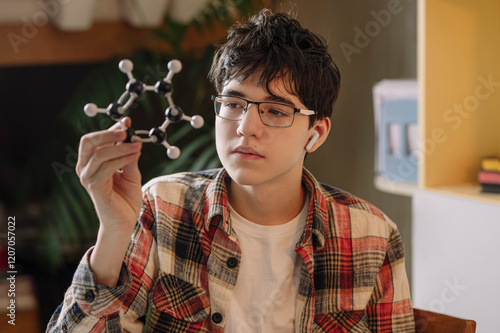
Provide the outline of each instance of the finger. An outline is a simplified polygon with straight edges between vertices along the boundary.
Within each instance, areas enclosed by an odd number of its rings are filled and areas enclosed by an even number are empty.
[[[110,131],[111,131],[119,129],[123,129],[124,127],[129,128],[131,125],[131,118],[127,117],[123,117],[119,122],[117,122],[107,130]]]
[[[110,180],[118,171],[116,170],[125,168],[126,165],[137,163],[140,156],[140,152],[135,152],[135,153],[120,157],[116,159],[110,160],[102,164],[99,169],[91,179],[89,179],[89,188],[98,187]]]
[[[92,178],[101,169],[102,165],[109,162],[131,154],[134,154],[141,151],[142,146],[142,142],[135,142],[122,145],[114,146],[107,146],[103,148],[98,148],[90,158],[86,166],[85,175],[86,178]]]
[[[124,180],[132,182],[137,181],[141,182],[141,177],[142,177],[140,172],[138,163],[139,159],[136,160],[138,161],[135,161],[124,166],[123,166],[121,174]]]
[[[128,117],[124,117],[116,124],[111,127],[110,126],[110,130],[130,128],[132,122],[130,118]],[[125,142],[123,141],[121,142],[114,143],[116,144],[114,145],[119,145]],[[128,132],[127,135],[126,140],[128,137]]]
[[[122,130],[117,129],[112,131],[103,131],[93,132],[85,135],[81,138],[79,148],[77,167],[77,174],[81,168],[88,164],[89,160],[94,154],[98,147],[107,146],[111,146],[118,142],[125,140],[127,134]]]
[[[122,134],[118,135],[118,141],[114,140],[113,141],[113,137],[109,136],[108,132],[112,132],[116,133],[118,132],[122,132],[126,134],[126,128],[129,128],[131,125],[131,119],[128,117],[124,117],[118,122],[117,122],[112,126],[106,130],[94,132],[87,135],[86,136],[94,145],[99,146],[109,145],[116,144],[122,141],[126,139],[126,135],[123,140],[121,140]],[[109,139],[109,141],[106,140]]]
[[[121,121],[125,126],[125,127],[129,128],[130,126],[131,128],[132,122],[131,118],[127,117],[124,117]]]

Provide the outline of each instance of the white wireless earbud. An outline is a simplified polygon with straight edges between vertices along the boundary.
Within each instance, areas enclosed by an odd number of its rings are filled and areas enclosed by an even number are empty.
[[[305,148],[305,150],[310,150],[314,144],[315,144],[318,139],[320,135],[317,131],[314,131],[314,134],[309,141]]]

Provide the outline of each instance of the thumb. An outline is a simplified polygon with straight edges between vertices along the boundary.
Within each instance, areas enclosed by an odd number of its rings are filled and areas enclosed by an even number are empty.
[[[132,182],[136,182],[140,183],[142,178],[139,167],[139,159],[141,155],[141,151],[139,150],[138,152],[132,155],[130,160],[127,164],[122,167],[122,174],[121,172],[122,177],[128,181]]]
[[[121,120],[122,124],[128,128],[131,127],[132,122],[131,118],[127,116],[122,119]]]

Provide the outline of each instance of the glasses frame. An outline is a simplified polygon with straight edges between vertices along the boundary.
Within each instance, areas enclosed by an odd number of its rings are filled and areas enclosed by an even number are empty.
[[[312,110],[303,109],[297,108],[293,106],[281,103],[275,102],[255,102],[238,96],[226,95],[212,95],[211,98],[214,102],[214,109],[216,116],[223,119],[233,121],[238,121],[242,120],[244,115],[247,111],[250,104],[253,104],[257,106],[259,111],[259,117],[261,121],[265,126],[281,128],[287,128],[292,126],[295,118],[295,114],[299,113],[307,116],[311,116],[316,114],[316,112]],[[271,125],[264,123],[261,115],[260,108],[260,104],[270,104],[268,103],[289,107],[293,109],[294,111],[291,124],[287,126],[283,126]],[[244,110],[243,115],[241,119],[231,119],[223,117],[218,114],[216,105],[217,101],[217,98],[222,98],[224,97],[236,98],[246,102],[247,104]]]

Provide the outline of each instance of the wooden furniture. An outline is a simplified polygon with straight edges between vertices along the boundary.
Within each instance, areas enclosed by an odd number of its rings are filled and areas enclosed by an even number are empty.
[[[106,61],[118,55],[128,55],[138,49],[154,50],[166,54],[171,53],[172,49],[156,35],[158,30],[150,29],[138,29],[121,22],[96,22],[88,31],[74,32],[63,32],[49,24],[42,27],[38,27],[29,34],[26,33],[26,27],[22,25],[0,25],[0,35],[5,37],[0,40],[0,67],[41,65],[97,62]],[[180,48],[186,54],[192,55],[204,49],[209,45],[224,39],[227,34],[226,28],[222,22],[216,21],[211,24],[209,29],[199,29],[194,26],[189,26],[185,32]]]
[[[414,309],[415,323],[416,333],[474,333],[476,329],[476,322],[472,320],[458,318],[420,309]]]
[[[418,0],[418,62],[420,143],[419,166],[419,189],[413,194],[412,247],[412,299],[414,306],[438,312],[474,318],[484,332],[498,331],[497,308],[492,306],[500,296],[500,287],[498,283],[500,268],[492,264],[492,255],[500,251],[498,236],[500,229],[500,194],[482,193],[477,178],[481,157],[500,155],[500,46],[498,38],[500,32],[500,2],[484,0],[473,1],[455,0]]]
[[[153,43],[150,32],[145,30],[132,28],[121,22],[95,23],[92,28],[87,31],[79,32],[62,32],[49,24],[38,29],[26,38],[22,25],[6,25],[0,26],[0,34],[5,37],[0,43],[0,66],[13,66],[74,63],[83,63],[105,61],[118,54],[127,54],[139,47],[146,47]]]
[[[482,194],[476,180],[482,157],[500,155],[500,61],[500,43],[497,42],[500,31],[500,2],[484,0],[471,1],[455,0],[418,1],[418,50],[419,112],[420,140],[419,187],[424,189],[500,205],[500,194]]]

